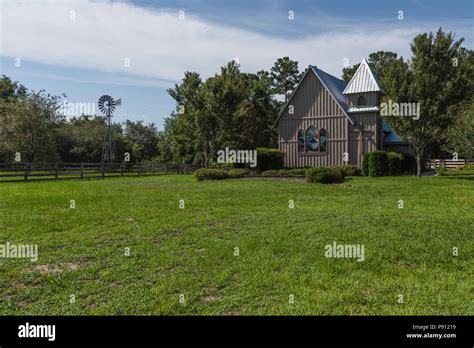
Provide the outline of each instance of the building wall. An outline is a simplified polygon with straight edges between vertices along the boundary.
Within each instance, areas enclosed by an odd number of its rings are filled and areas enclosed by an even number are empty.
[[[380,97],[379,93],[375,92],[367,92],[365,93],[361,93],[351,94],[347,95],[348,100],[347,104],[351,107],[352,106],[358,106],[357,101],[358,103],[358,98],[363,95],[366,101],[366,105],[374,106],[380,104]]]
[[[349,122],[343,111],[312,70],[310,70],[300,85],[298,89],[283,113],[278,123],[278,135],[279,150],[286,152],[285,161],[285,167],[323,166],[332,165],[343,165],[343,153],[348,151],[349,142],[347,141],[348,137]],[[299,129],[305,130],[311,126],[315,126],[318,130],[324,128],[327,133],[327,149],[326,153],[319,154],[315,153],[298,153],[298,145],[297,134]],[[289,114],[292,106],[294,113]]]
[[[381,119],[377,112],[372,112],[370,113],[364,113],[352,114],[351,117],[354,121],[354,125],[351,125],[349,131],[349,163],[361,166],[362,162],[363,154],[369,152],[377,150],[382,148],[381,138],[382,128]],[[360,140],[360,134],[359,129],[362,129],[362,143]],[[362,125],[362,128],[359,126]]]

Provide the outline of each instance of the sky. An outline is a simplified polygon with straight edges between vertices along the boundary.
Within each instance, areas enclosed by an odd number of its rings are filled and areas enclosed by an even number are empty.
[[[4,74],[35,91],[42,90],[55,95],[65,94],[67,102],[96,104],[100,95],[107,94],[117,99],[121,97],[122,105],[115,110],[114,121],[121,122],[127,119],[153,122],[162,131],[165,119],[175,108],[174,100],[165,92],[182,79],[185,71],[197,71],[203,79],[214,75],[230,60],[237,59],[243,72],[255,72],[262,69],[268,70],[279,57],[287,56],[299,62],[300,71],[312,64],[340,78],[344,64],[356,64],[373,52],[381,50],[393,51],[406,58],[410,58],[410,42],[417,34],[436,30],[441,26],[443,30],[455,32],[456,38],[465,37],[464,46],[474,49],[473,0],[360,0],[356,1],[322,0],[173,0],[165,1],[11,0],[0,0],[0,75]]]

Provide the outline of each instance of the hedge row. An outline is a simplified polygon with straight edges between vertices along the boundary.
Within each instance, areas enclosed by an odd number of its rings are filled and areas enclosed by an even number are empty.
[[[210,180],[222,180],[236,178],[242,178],[246,175],[250,174],[250,170],[246,169],[232,169],[228,171],[223,169],[202,168],[195,171],[193,175],[196,177],[197,181]]]
[[[206,168],[203,168],[196,170],[192,176],[196,177],[197,181],[210,180],[224,180],[230,178],[228,171],[221,169]]]
[[[352,165],[347,165],[345,166],[319,167],[312,167],[308,169],[304,168],[297,168],[277,170],[271,170],[265,171],[260,175],[263,177],[306,177],[308,182],[333,183],[342,182],[346,176],[361,176],[361,169]],[[222,180],[236,178],[241,178],[246,176],[252,174],[252,171],[245,169],[232,169],[228,171],[223,169],[207,168],[203,168],[195,171],[194,174],[198,181],[209,180]]]
[[[342,166],[334,166],[334,167],[339,169],[345,177],[348,176],[361,176],[362,174],[362,170],[358,166],[352,165],[344,165]]]
[[[264,171],[261,175],[267,177],[275,176],[282,177],[304,177],[307,169],[299,168],[295,168],[291,169],[273,170]]]
[[[362,167],[362,171],[365,176],[375,177],[391,175],[400,175],[402,172],[404,156],[402,154],[394,152],[387,152],[378,150],[373,152],[365,153],[364,155]]]
[[[284,168],[284,157],[285,153],[277,149],[267,148],[257,148],[257,165],[256,167],[257,171],[262,172],[270,170],[278,170]]]

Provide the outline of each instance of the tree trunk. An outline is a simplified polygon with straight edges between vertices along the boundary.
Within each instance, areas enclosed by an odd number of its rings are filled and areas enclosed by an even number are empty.
[[[421,178],[422,166],[422,161],[421,157],[417,155],[416,157],[417,167],[417,177]]]
[[[422,165],[423,155],[424,149],[423,148],[419,149],[421,148],[416,149],[415,147],[416,160],[417,166],[417,177],[421,178],[422,169]]]

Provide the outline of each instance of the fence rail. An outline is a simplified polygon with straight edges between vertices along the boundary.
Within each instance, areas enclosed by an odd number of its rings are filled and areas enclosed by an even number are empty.
[[[429,163],[430,169],[434,169],[438,167],[443,167],[449,169],[457,168],[457,167],[465,165],[474,165],[474,160],[458,159],[459,160],[447,159],[431,159]]]
[[[143,164],[121,163],[101,164],[103,163],[62,163],[40,162],[31,163],[27,162],[21,163],[0,163],[0,182],[24,181],[43,180],[78,179],[102,178],[124,176],[143,176],[173,174],[188,174],[199,168],[198,166],[170,164]]]

